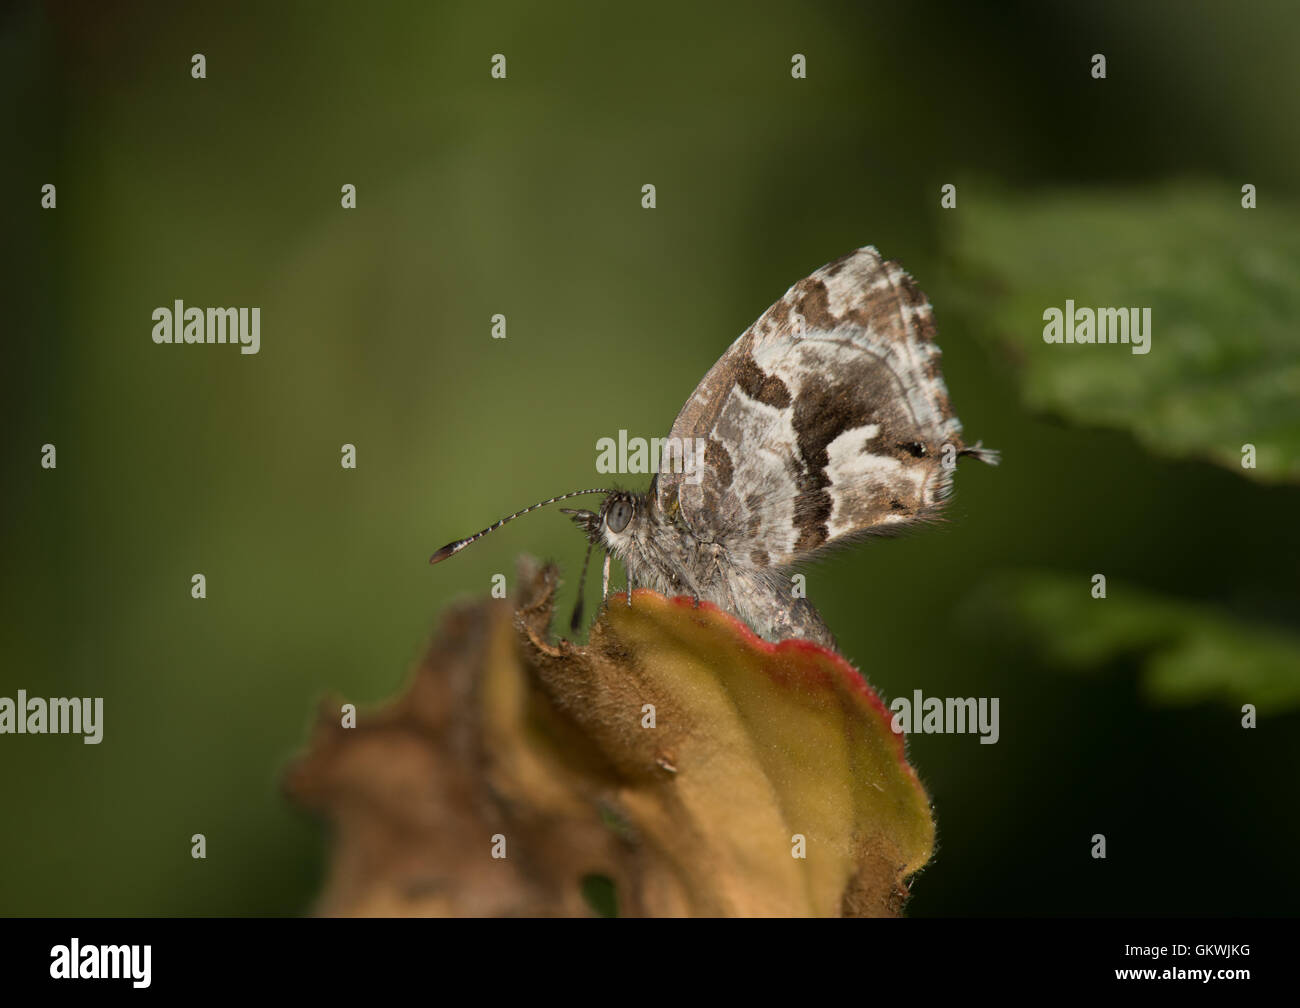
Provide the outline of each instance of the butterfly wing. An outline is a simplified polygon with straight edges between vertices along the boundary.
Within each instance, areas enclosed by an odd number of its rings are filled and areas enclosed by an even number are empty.
[[[666,457],[656,482],[656,502],[668,518],[684,521],[699,540],[722,544],[737,561],[760,567],[790,565],[859,534],[899,527],[934,515],[950,492],[956,455],[971,454],[996,462],[996,453],[965,445],[942,378],[931,310],[925,296],[903,269],[868,246],[846,255],[799,281],[733,344],[699,384],[672,425],[669,445],[686,444],[687,471],[668,472],[672,459]],[[703,457],[691,472],[690,449],[702,442]]]

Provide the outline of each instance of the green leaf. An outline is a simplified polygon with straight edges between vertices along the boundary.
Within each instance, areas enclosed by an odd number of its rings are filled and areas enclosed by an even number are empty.
[[[1048,663],[1072,671],[1097,672],[1125,659],[1139,663],[1145,691],[1154,702],[1174,705],[1220,700],[1233,706],[1254,703],[1262,716],[1300,707],[1300,637],[1269,626],[1247,622],[1218,607],[1173,599],[1109,580],[1106,599],[1093,599],[1088,576],[1032,572],[1005,575],[986,584],[969,604],[965,615],[986,634],[1015,640],[1038,651]]]
[[[583,897],[596,915],[603,918],[618,918],[617,892],[615,882],[606,875],[590,874],[581,879],[581,886]]]
[[[993,338],[1017,363],[1026,404],[1077,423],[1125,429],[1157,455],[1205,458],[1260,481],[1300,481],[1300,213],[1267,191],[1260,193],[1258,209],[1244,209],[1239,185],[1225,183],[1122,191],[1060,191],[1033,197],[980,198],[967,186],[957,217],[959,259],[989,281],[988,290],[966,292],[977,315],[992,318]],[[1044,310],[1064,307],[1068,298],[1081,307],[1151,307],[1150,352],[1137,355],[1126,345],[1049,344],[1044,341]],[[1256,446],[1256,469],[1242,468],[1245,444]]]

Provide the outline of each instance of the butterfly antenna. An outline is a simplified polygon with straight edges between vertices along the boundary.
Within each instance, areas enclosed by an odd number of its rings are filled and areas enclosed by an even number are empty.
[[[430,564],[436,564],[454,555],[474,542],[499,528],[507,522],[540,508],[574,496],[599,493],[608,494],[616,491],[596,488],[576,491],[560,495],[538,503],[503,518],[492,525],[466,538],[454,541],[441,548],[430,557]]]

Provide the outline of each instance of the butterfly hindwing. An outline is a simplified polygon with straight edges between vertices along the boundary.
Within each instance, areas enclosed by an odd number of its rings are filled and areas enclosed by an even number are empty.
[[[957,453],[986,454],[965,446],[941,376],[932,313],[925,297],[908,274],[868,246],[827,265],[797,283],[737,339],[690,396],[671,428],[670,439],[702,441],[705,452],[697,474],[661,471],[656,484],[657,503],[664,513],[684,521],[701,541],[721,544],[737,562],[759,567],[792,565],[842,540],[924,519],[935,513],[951,490],[951,467]]]

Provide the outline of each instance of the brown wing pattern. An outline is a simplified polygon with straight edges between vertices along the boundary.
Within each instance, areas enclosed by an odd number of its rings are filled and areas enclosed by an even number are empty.
[[[656,500],[666,515],[679,517],[703,541],[722,543],[738,562],[783,567],[854,535],[914,521],[934,513],[951,490],[951,468],[957,454],[975,454],[995,462],[995,453],[965,446],[941,376],[932,312],[924,295],[903,269],[868,247],[846,255],[799,281],[734,343],[700,383],[672,425],[670,439],[701,439],[705,454],[697,475],[660,471]]]

